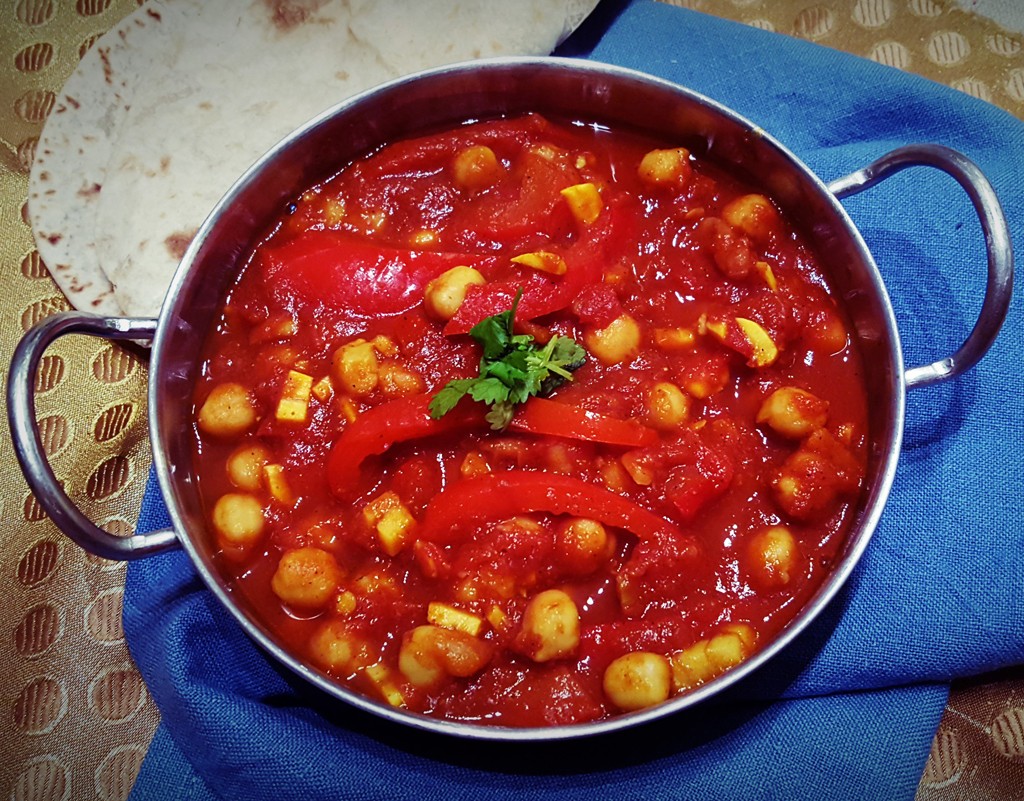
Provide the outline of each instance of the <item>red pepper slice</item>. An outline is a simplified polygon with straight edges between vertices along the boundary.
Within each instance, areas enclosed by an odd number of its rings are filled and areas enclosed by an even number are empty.
[[[654,430],[633,419],[624,420],[603,415],[572,405],[537,397],[531,399],[520,408],[510,424],[511,429],[537,435],[557,436],[580,440],[632,447],[643,447],[655,444],[658,440],[658,435]]]
[[[429,502],[418,537],[441,544],[457,541],[467,528],[480,521],[504,519],[531,512],[544,512],[575,515],[595,519],[609,525],[627,530],[644,540],[685,539],[675,525],[626,497],[598,485],[570,476],[530,470],[511,470],[458,481],[449,485]]]
[[[432,396],[428,393],[389,401],[363,413],[347,426],[332,447],[328,461],[328,480],[333,493],[342,498],[349,498],[358,492],[362,463],[371,456],[381,454],[396,443],[469,428],[482,428],[486,426],[485,416],[486,410],[481,404],[469,402],[460,403],[446,415],[438,419],[431,418],[428,407]]]
[[[324,312],[362,317],[376,315],[395,315],[409,310],[421,302],[426,283],[457,264],[480,268],[497,260],[493,255],[484,255],[404,249],[382,246],[354,235],[336,231],[310,231],[279,247],[267,249],[263,257],[264,280],[281,306],[297,311]]]
[[[609,260],[609,249],[620,233],[624,224],[622,211],[610,204],[595,222],[587,228],[583,235],[562,254],[567,266],[567,272],[561,276],[554,276],[514,264],[507,278],[496,277],[485,284],[470,288],[456,315],[445,325],[444,332],[448,335],[467,333],[472,327],[485,318],[509,309],[518,291],[522,288],[522,296],[516,311],[516,318],[521,321],[534,319],[568,307],[584,287],[600,282],[604,267]]]

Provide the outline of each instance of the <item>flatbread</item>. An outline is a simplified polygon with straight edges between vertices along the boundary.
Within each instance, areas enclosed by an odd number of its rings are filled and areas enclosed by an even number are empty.
[[[291,130],[343,99],[376,84],[421,69],[483,56],[547,54],[591,12],[596,0],[322,0],[150,0],[95,43],[66,84],[43,131],[30,177],[29,212],[40,256],[75,308],[109,315],[156,316],[176,266],[206,214],[245,169]]]

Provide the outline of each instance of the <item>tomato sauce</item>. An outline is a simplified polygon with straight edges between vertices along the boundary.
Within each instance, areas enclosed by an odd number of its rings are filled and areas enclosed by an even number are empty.
[[[195,398],[196,465],[220,569],[286,648],[360,694],[425,715],[505,726],[542,726],[590,721],[657,704],[712,680],[757,652],[796,614],[830,570],[862,490],[868,420],[859,356],[823,265],[768,197],[675,144],[592,124],[526,116],[467,125],[382,147],[299,196],[253,251],[207,343]],[[529,353],[574,343],[586,352],[561,378],[538,382],[525,403],[511,403],[497,427],[485,401],[464,397],[442,415],[431,403],[450,382],[480,379],[483,346],[475,326],[512,310],[511,332]]]

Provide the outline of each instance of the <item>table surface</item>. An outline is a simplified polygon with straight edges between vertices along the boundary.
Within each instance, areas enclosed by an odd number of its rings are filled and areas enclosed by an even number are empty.
[[[160,717],[126,648],[120,617],[126,566],[85,554],[58,531],[32,497],[18,469],[7,432],[0,439],[0,509],[4,523],[0,546],[0,627],[5,634],[0,643],[0,793],[15,801],[95,798],[118,801],[127,797]],[[931,78],[994,104],[1024,120],[1024,4],[1010,2],[958,0],[672,0],[673,4],[814,41]],[[42,125],[61,86],[96,38],[141,4],[141,0],[8,0],[0,21],[0,271],[7,294],[0,305],[0,338],[6,363],[22,333],[45,316],[70,308],[38,257],[27,218],[28,173]],[[58,477],[89,516],[110,532],[133,531],[149,466],[145,362],[105,342],[71,336],[49,349],[36,383],[38,414],[44,445]],[[917,801],[1017,800],[1024,785],[1024,667],[955,684],[921,779]],[[968,9],[998,10],[1001,24]]]

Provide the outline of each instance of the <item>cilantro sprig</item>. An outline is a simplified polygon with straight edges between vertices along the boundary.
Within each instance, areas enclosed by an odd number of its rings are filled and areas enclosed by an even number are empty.
[[[429,405],[429,412],[433,418],[440,418],[452,410],[465,395],[491,407],[485,418],[494,430],[503,430],[508,426],[518,405],[535,395],[546,395],[566,381],[572,381],[572,372],[582,366],[586,358],[586,351],[571,338],[555,335],[544,346],[539,346],[532,335],[513,333],[514,316],[522,294],[521,289],[517,294],[510,309],[483,319],[469,331],[470,336],[482,345],[483,352],[477,377],[452,380],[434,396]]]

